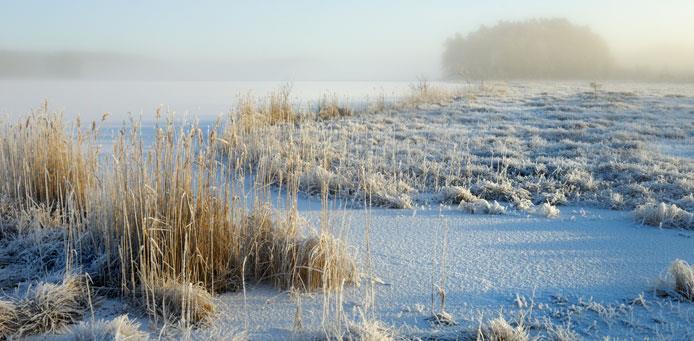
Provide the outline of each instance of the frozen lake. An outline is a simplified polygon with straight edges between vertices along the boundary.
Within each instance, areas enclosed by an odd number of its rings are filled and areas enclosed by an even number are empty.
[[[111,123],[116,123],[130,114],[141,114],[145,118],[161,105],[177,113],[208,120],[228,112],[235,104],[239,97],[251,93],[260,98],[287,84],[292,84],[291,100],[300,105],[316,101],[324,95],[337,95],[341,101],[348,101],[354,104],[384,96],[389,101],[405,95],[416,81],[298,81],[294,82],[280,81],[90,81],[68,80],[0,80],[0,115],[14,117],[27,114],[34,108],[39,107],[44,100],[48,100],[50,109],[63,111],[67,120],[78,116],[87,121],[100,118],[105,111],[111,114]],[[671,84],[611,82],[604,85],[611,90],[632,91],[641,94],[657,94],[677,96],[694,96],[694,87],[690,84]],[[527,87],[527,92],[572,90],[578,87],[590,90],[587,81],[558,82],[518,82],[500,82],[504,86],[509,85]],[[464,87],[467,83],[430,82],[434,85],[449,87]]]
[[[26,114],[33,108],[40,106],[43,100],[47,100],[51,108],[64,111],[67,120],[78,115],[84,120],[99,119],[105,111],[110,113],[112,118],[125,118],[130,113],[137,114],[142,113],[145,118],[159,106],[163,105],[173,111],[202,119],[209,119],[228,112],[239,97],[248,93],[261,97],[282,86],[290,83],[281,81],[243,82],[207,82],[185,81],[178,82],[134,81],[94,81],[32,80],[28,81],[0,80],[0,114],[13,116]],[[336,94],[340,99],[357,102],[383,95],[389,100],[393,99],[409,90],[410,82],[338,81],[303,81],[292,83],[292,98],[298,104],[316,101],[322,96]]]

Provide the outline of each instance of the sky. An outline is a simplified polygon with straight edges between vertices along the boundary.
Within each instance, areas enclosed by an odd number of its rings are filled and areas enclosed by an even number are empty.
[[[434,79],[441,75],[440,59],[445,40],[456,32],[467,33],[483,25],[492,25],[501,20],[519,20],[537,17],[564,17],[579,25],[587,25],[605,38],[618,59],[628,64],[658,67],[694,69],[694,0],[652,0],[514,1],[420,0],[380,1],[376,0],[334,1],[301,0],[289,1],[231,1],[123,0],[119,1],[79,0],[62,1],[38,0],[0,1],[0,50],[45,53],[73,52],[86,55],[113,56],[126,66],[115,73],[138,73],[189,79],[277,80],[409,80],[421,75]]]

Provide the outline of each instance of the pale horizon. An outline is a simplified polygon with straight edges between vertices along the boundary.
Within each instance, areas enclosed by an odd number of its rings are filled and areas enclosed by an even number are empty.
[[[566,18],[576,25],[587,26],[606,40],[617,62],[626,67],[644,67],[655,71],[694,72],[694,22],[687,16],[694,12],[694,1],[651,2],[647,1],[585,1],[578,3],[558,3],[550,1],[501,1],[482,3],[471,1],[436,1],[424,3],[413,1],[386,1],[375,4],[365,1],[346,4],[328,4],[318,1],[281,2],[275,1],[259,3],[242,1],[224,2],[210,1],[195,5],[178,1],[123,2],[107,4],[79,0],[66,3],[49,3],[31,0],[6,4],[0,16],[0,54],[19,53],[41,55],[49,54],[88,59],[84,77],[94,79],[195,80],[410,80],[422,75],[435,80],[441,77],[441,55],[446,39],[457,33],[468,34],[483,25],[490,26],[500,21],[552,17]]]

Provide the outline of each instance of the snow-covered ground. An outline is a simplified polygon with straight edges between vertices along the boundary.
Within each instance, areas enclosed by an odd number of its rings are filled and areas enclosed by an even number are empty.
[[[403,193],[412,197],[413,209],[333,209],[331,224],[334,233],[349,240],[368,275],[370,263],[375,277],[375,305],[370,308],[368,280],[359,288],[347,289],[342,307],[349,317],[361,313],[394,329],[400,336],[460,339],[481,324],[502,314],[509,320],[522,321],[534,336],[546,336],[548,324],[568,327],[586,340],[604,337],[686,339],[694,338],[694,305],[656,296],[653,289],[675,258],[694,263],[694,232],[658,229],[639,224],[628,210],[635,205],[652,200],[682,200],[686,209],[693,181],[694,89],[689,85],[608,84],[596,94],[583,84],[515,83],[493,86],[443,107],[436,105],[411,110],[361,115],[301,128],[298,136],[338,152],[330,180],[343,176],[353,180],[351,170],[366,165],[368,171],[405,183]],[[326,306],[336,304],[320,294],[304,294],[299,305],[291,295],[262,287],[252,287],[244,294],[228,294],[219,298],[225,310],[214,330],[248,330],[252,339],[278,339],[308,335],[295,332],[298,306],[304,331],[310,335],[334,324],[334,311],[324,317]],[[517,210],[518,203],[502,203],[510,209],[505,216],[470,215],[455,207],[437,205],[436,190],[448,184],[469,186],[482,181],[505,183],[528,190],[533,204],[550,201],[560,207],[559,218],[549,219]],[[439,310],[437,286],[446,290],[445,310],[452,315],[458,325],[446,327],[432,324],[432,294]],[[315,226],[321,226],[320,203],[304,196],[300,212]],[[371,257],[367,255],[365,240],[367,230]],[[552,201],[556,192],[566,199]],[[598,207],[610,207],[626,211],[603,210]],[[474,194],[485,196],[484,189]]]
[[[584,83],[507,83],[446,106],[430,105],[403,112],[368,114],[317,123],[313,128],[349,142],[350,158],[331,171],[341,177],[368,154],[372,171],[406,181],[413,208],[405,209],[360,208],[347,197],[337,197],[329,213],[329,224],[320,224],[325,212],[315,197],[302,195],[299,201],[300,214],[312,227],[328,226],[335,235],[349,243],[365,278],[359,287],[346,287],[342,298],[310,292],[298,296],[248,282],[245,292],[228,293],[217,296],[219,315],[211,327],[193,331],[193,337],[222,339],[246,333],[251,340],[262,340],[316,337],[344,317],[358,322],[362,313],[369,321],[379,321],[404,338],[459,339],[467,337],[481,324],[502,314],[510,321],[523,322],[533,336],[547,336],[547,325],[568,327],[584,339],[597,339],[607,336],[623,339],[694,339],[694,304],[654,294],[658,279],[676,258],[694,263],[694,230],[652,228],[639,224],[628,210],[607,210],[602,208],[629,209],[648,200],[676,202],[691,211],[694,174],[694,88],[690,85],[608,84],[596,96]],[[534,205],[551,201],[561,209],[558,218],[549,218],[518,209],[519,203],[501,202],[508,209],[505,215],[474,215],[455,206],[437,204],[436,191],[448,185],[473,186],[484,181],[511,184],[513,190],[525,189]],[[71,112],[147,110],[159,103],[146,97],[151,85],[127,86],[135,97],[97,99],[98,86],[77,84],[64,99],[81,103],[75,94],[87,87],[90,100]],[[220,90],[206,85],[181,100],[180,108],[197,101],[202,106],[192,112],[208,118],[225,111],[238,89]],[[441,310],[437,288],[446,292],[445,309],[457,323],[447,327],[430,321],[433,312]],[[104,318],[135,311],[121,302],[107,301],[96,313]],[[11,103],[4,94],[0,106],[15,113],[22,96]],[[140,105],[102,108],[101,103],[130,103],[133,98]],[[477,194],[490,200],[504,199],[480,190]],[[304,96],[312,99],[321,95],[322,91]],[[213,88],[220,92],[197,96]],[[549,195],[560,192],[564,200]],[[388,175],[394,165],[401,168]]]
[[[364,263],[366,227],[369,226],[375,291],[375,307],[368,314],[397,330],[402,336],[461,337],[467,332],[476,329],[480,321],[497,317],[501,311],[509,319],[518,318],[520,312],[530,313],[525,324],[533,326],[546,317],[556,324],[568,323],[582,338],[595,339],[605,336],[624,338],[663,337],[667,339],[686,339],[694,336],[694,304],[656,297],[653,293],[655,282],[674,259],[694,260],[694,233],[672,230],[659,230],[636,224],[628,213],[576,207],[565,207],[561,218],[553,219],[517,214],[502,216],[470,215],[456,209],[442,208],[411,210],[363,209],[334,211],[331,218],[337,234],[344,234]],[[294,328],[297,304],[289,293],[278,292],[271,288],[250,286],[247,292],[222,295],[219,299],[223,311],[213,328],[215,333],[247,331],[252,339],[284,339],[300,335]],[[318,332],[325,326],[321,326],[325,297],[320,294],[304,294],[301,300],[301,313],[304,331]],[[445,277],[446,309],[459,324],[449,327],[433,325],[430,321],[432,288],[441,284],[442,273]],[[363,281],[361,288],[347,288],[344,300],[345,314],[350,316],[361,308],[368,293],[368,281]],[[305,200],[301,214],[317,227],[320,219],[319,203]],[[631,303],[641,294],[645,299],[645,306]]]
[[[690,156],[694,146],[694,88],[686,85],[668,86],[649,84],[608,84],[595,93],[585,83],[503,83],[472,87],[462,91],[452,103],[419,105],[328,120],[310,120],[301,124],[275,125],[249,133],[235,132],[229,136],[241,147],[232,152],[232,159],[248,152],[256,164],[270,165],[272,173],[285,173],[297,154],[302,163],[301,191],[318,193],[325,181],[336,196],[360,201],[363,196],[362,184],[366,184],[371,192],[373,204],[382,207],[408,208],[414,205],[460,202],[455,192],[462,188],[474,194],[464,201],[474,201],[475,197],[492,202],[496,200],[527,211],[540,204],[590,203],[598,207],[630,210],[642,204],[663,202],[676,205],[691,213],[694,208],[694,159]]]
[[[502,315],[509,321],[524,323],[531,336],[548,336],[547,326],[554,325],[572,329],[581,339],[601,339],[606,336],[618,339],[653,339],[686,340],[694,338],[694,303],[661,297],[653,293],[659,279],[673,259],[694,259],[694,232],[652,229],[635,223],[630,215],[623,212],[575,207],[565,208],[561,218],[553,219],[517,214],[502,216],[470,215],[449,207],[416,210],[354,209],[334,211],[330,218],[337,233],[348,240],[361,260],[365,278],[374,278],[374,304],[368,308],[370,285],[366,279],[357,287],[347,287],[340,302],[345,319],[358,323],[363,316],[380,322],[405,339],[432,339],[455,340],[473,336],[481,323]],[[223,294],[217,297],[218,313],[212,326],[193,331],[192,336],[198,339],[223,339],[243,335],[253,340],[305,339],[319,337],[336,323],[335,306],[338,298],[320,293],[304,293],[300,299],[288,292],[279,292],[275,288],[249,283],[245,292]],[[438,325],[432,322],[432,291],[442,285],[446,293],[445,310],[454,317],[456,324],[451,326]],[[303,216],[316,227],[321,219],[320,203],[304,198],[301,202]],[[107,319],[130,311],[126,304],[110,302],[97,313]],[[368,225],[372,270],[368,272],[365,243]],[[437,294],[434,311],[439,312],[439,299]],[[297,328],[297,313],[301,321]]]

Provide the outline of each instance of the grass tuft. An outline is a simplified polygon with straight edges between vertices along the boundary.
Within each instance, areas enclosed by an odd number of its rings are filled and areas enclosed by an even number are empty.
[[[469,189],[459,186],[448,186],[441,189],[439,193],[440,198],[439,200],[443,203],[450,204],[471,203],[476,201],[479,199],[475,195],[471,193]]]
[[[478,199],[473,202],[469,202],[461,201],[459,207],[459,208],[468,213],[475,214],[481,214],[500,215],[506,213],[506,208],[495,201],[491,203],[484,199]]]
[[[349,333],[346,338],[348,340],[379,341],[389,341],[395,339],[395,333],[378,321],[361,321],[363,322],[350,324],[348,330]]]
[[[0,300],[0,335],[8,336],[14,334],[15,330],[15,326],[17,322],[17,310],[15,302]]]
[[[345,245],[331,235],[325,232],[303,237],[299,235],[294,222],[290,221],[279,223],[273,221],[267,210],[257,210],[249,219],[248,225],[254,226],[254,232],[244,244],[248,246],[246,268],[249,272],[247,277],[254,278],[259,281],[269,281],[279,288],[284,289],[296,289],[310,291],[318,289],[329,290],[339,290],[344,284],[358,284],[360,279],[356,264],[349,254]]]
[[[489,321],[486,325],[479,327],[477,340],[498,341],[525,341],[529,340],[528,334],[523,325],[519,325],[514,327],[509,324],[504,317],[499,317],[499,318]]]
[[[577,341],[582,340],[577,333],[571,329],[569,325],[562,326],[553,324],[549,322],[547,322],[545,327],[550,340],[557,341]]]
[[[445,105],[451,102],[456,98],[462,95],[462,91],[458,90],[459,89],[454,90],[441,86],[435,85],[425,78],[420,77],[417,81],[409,85],[410,93],[395,104],[405,108],[411,108],[429,104]]]
[[[7,193],[20,208],[26,208],[44,204],[52,209],[66,210],[71,209],[83,210],[87,204],[87,197],[95,183],[97,153],[94,148],[89,148],[97,131],[95,123],[91,130],[82,130],[78,120],[74,127],[68,129],[63,122],[62,115],[50,112],[46,103],[20,123],[3,125],[0,135],[0,185],[4,193]]]
[[[146,298],[149,314],[164,318],[164,321],[174,323],[180,323],[185,326],[189,325],[196,326],[207,324],[211,322],[215,312],[215,305],[212,295],[202,286],[189,283],[179,283],[170,281],[159,285],[152,285],[144,289],[143,294]]]
[[[559,216],[560,212],[560,210],[555,206],[548,203],[544,203],[542,204],[537,206],[532,209],[532,213],[536,215],[545,217],[550,218],[555,218]]]
[[[660,204],[651,203],[638,206],[633,212],[635,218],[643,224],[663,228],[673,228],[694,229],[694,214],[688,212],[680,208],[674,204],[669,205],[661,202]]]
[[[133,320],[129,319],[127,315],[122,315],[110,320],[99,320],[87,322],[83,322],[75,326],[65,335],[64,339],[69,339],[77,341],[141,341],[148,340],[150,335],[140,330],[140,324]]]
[[[14,336],[26,336],[47,333],[54,333],[63,331],[70,325],[80,320],[90,308],[91,300],[86,277],[80,276],[67,276],[61,284],[42,283],[30,290],[24,298],[14,302],[0,301],[5,322],[3,324],[3,335]]]
[[[341,105],[336,94],[331,95],[333,96],[325,95],[321,97],[317,104],[317,111],[319,119],[332,119],[349,116],[352,116],[354,112],[353,109],[345,105]]]
[[[690,266],[686,261],[677,259],[673,262],[668,270],[668,276],[670,277],[674,290],[684,298],[690,301],[694,301],[694,266]]]

